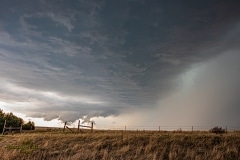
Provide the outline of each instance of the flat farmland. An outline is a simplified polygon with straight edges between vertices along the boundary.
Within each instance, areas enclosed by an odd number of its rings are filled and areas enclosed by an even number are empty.
[[[98,160],[102,159],[109,160],[123,160],[128,159],[149,160],[168,159],[172,160],[179,159],[191,159],[195,160],[199,159],[225,159],[232,160],[240,159],[240,133],[236,132],[230,132],[227,134],[218,135],[206,132],[170,132],[164,131],[160,132],[154,131],[103,131],[94,130],[92,133],[88,130],[83,130],[82,133],[75,134],[70,132],[64,133],[58,128],[51,129],[47,128],[42,128],[32,132],[27,132],[19,134],[14,134],[4,135],[0,137],[0,144],[1,146],[0,151],[1,159],[6,160],[53,160],[57,159],[68,160]]]

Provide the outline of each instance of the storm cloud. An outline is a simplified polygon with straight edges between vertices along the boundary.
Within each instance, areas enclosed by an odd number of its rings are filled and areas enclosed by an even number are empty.
[[[211,123],[225,123],[234,124],[238,120],[239,104],[237,96],[239,92],[239,71],[240,13],[239,9],[240,5],[238,1],[183,1],[138,1],[132,0],[114,1],[110,0],[100,1],[62,1],[58,2],[41,0],[37,1],[12,1],[2,0],[0,7],[0,104],[3,108],[24,114],[29,117],[38,117],[46,120],[59,119],[63,121],[73,121],[80,118],[119,116],[126,114],[142,112],[149,115],[139,114],[139,118],[143,120],[155,115],[156,123],[167,121],[167,117],[173,116],[171,123],[194,123],[202,124]],[[185,114],[191,113],[192,117]]]

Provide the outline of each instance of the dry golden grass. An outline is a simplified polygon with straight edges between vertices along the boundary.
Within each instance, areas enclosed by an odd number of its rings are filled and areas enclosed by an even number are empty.
[[[137,131],[128,132],[118,131],[95,131],[92,133],[85,131],[79,134],[66,133],[64,134],[59,130],[55,130],[44,132],[39,130],[34,132],[11,135],[5,135],[0,138],[0,144],[1,146],[0,151],[1,159],[6,160],[53,160],[57,159],[68,160],[86,160],[103,159],[107,160],[136,159],[140,160],[165,159],[175,160],[178,159],[192,159],[196,160],[205,159],[225,159],[232,160],[240,159],[240,133],[230,133],[222,135],[217,135],[208,133],[198,132],[191,133],[189,132],[176,133],[170,132],[153,132],[147,131],[143,132]]]

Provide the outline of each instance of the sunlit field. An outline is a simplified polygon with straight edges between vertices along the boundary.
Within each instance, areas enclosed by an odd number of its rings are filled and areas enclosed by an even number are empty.
[[[82,132],[77,134],[69,132],[63,133],[61,128],[50,129],[46,128],[37,128],[35,131],[29,132],[10,134],[1,136],[0,141],[1,147],[0,149],[1,159],[6,160],[17,160],[19,159],[24,160],[29,159],[38,160],[38,159],[45,160],[66,159],[71,160],[100,159],[111,160],[115,159],[119,160],[124,159],[152,160],[165,159],[213,159],[223,159],[234,160],[239,159],[240,145],[240,132],[230,132],[226,134],[217,134],[206,132],[190,132],[144,131],[111,131],[95,130],[92,132],[89,130],[82,130]]]

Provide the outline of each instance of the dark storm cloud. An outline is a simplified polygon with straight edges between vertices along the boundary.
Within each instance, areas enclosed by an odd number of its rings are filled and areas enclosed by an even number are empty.
[[[42,116],[49,120],[53,118],[68,119],[74,120],[87,115],[91,117],[115,115],[143,108],[155,109],[158,101],[172,94],[182,86],[177,79],[195,64],[201,63],[215,58],[229,50],[238,50],[240,15],[238,1],[158,1],[78,1],[63,1],[57,2],[40,0],[35,2],[29,1],[3,1],[0,10],[0,82],[7,85],[1,87],[1,101],[10,103],[12,102],[14,110],[33,116]],[[20,101],[25,102],[26,108],[17,105]]]

